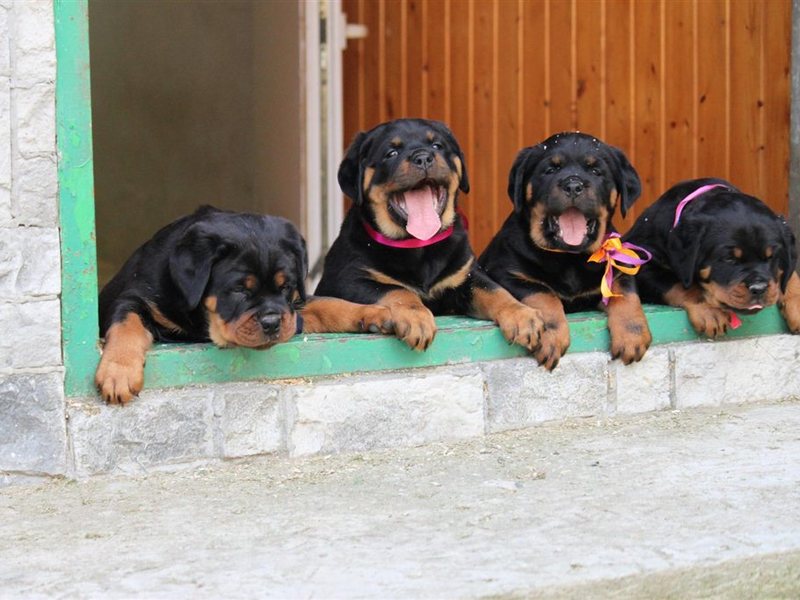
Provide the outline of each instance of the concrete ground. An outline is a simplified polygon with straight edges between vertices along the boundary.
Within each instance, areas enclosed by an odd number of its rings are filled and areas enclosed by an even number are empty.
[[[455,443],[376,453],[290,460],[273,458],[223,464],[174,473],[152,473],[141,478],[105,478],[0,489],[0,597],[159,598],[374,598],[799,597],[800,583],[800,401],[655,413],[624,419],[575,421]]]

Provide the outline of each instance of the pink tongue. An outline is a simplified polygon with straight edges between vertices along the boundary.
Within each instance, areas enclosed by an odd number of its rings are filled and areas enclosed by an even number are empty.
[[[437,200],[431,187],[405,192],[404,197],[408,218],[406,228],[407,232],[414,237],[421,240],[427,240],[434,236],[441,228],[441,221],[435,209]]]
[[[559,216],[559,223],[562,239],[566,244],[576,246],[582,242],[587,232],[587,222],[585,217],[577,208],[569,208]]]

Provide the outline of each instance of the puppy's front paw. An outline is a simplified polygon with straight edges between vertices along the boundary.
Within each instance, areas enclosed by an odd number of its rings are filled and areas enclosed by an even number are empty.
[[[95,383],[97,388],[105,401],[111,404],[126,404],[135,397],[137,397],[143,386],[144,378],[144,364],[131,357],[123,357],[115,358],[104,353],[96,372]]]
[[[652,342],[652,336],[647,323],[644,319],[636,319],[613,325],[609,324],[609,331],[611,340],[610,351],[612,358],[619,359],[626,365],[640,361]]]
[[[365,305],[361,311],[359,326],[360,330],[365,332],[389,334],[394,332],[394,324],[392,320],[392,313],[390,309],[381,305],[374,304],[372,305]]]
[[[544,322],[540,311],[517,302],[504,308],[497,313],[496,321],[504,337],[509,343],[523,346],[531,353],[539,348],[544,327]]]
[[[704,304],[690,304],[685,307],[690,322],[695,330],[699,335],[711,338],[716,338],[725,334],[730,324],[730,311]]]
[[[553,370],[558,364],[561,358],[566,352],[570,344],[570,334],[568,324],[565,318],[561,318],[558,320],[545,320],[544,329],[540,338],[540,344],[538,348],[533,354],[538,363],[548,370]]]
[[[390,307],[390,319],[393,324],[396,337],[403,341],[413,350],[422,351],[426,350],[432,342],[436,333],[436,326],[433,314],[424,306],[420,304],[395,304]]]

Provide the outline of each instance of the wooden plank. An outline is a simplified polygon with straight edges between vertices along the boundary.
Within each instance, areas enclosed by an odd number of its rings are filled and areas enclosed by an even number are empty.
[[[357,132],[363,129],[364,95],[364,77],[362,69],[364,58],[364,50],[367,40],[361,39],[357,40],[348,40],[347,47],[343,54],[343,77],[344,81],[343,90],[343,137],[345,148],[349,145]],[[360,23],[363,16],[359,11],[361,0],[342,0],[342,9],[350,23]]]
[[[467,171],[471,183],[475,180],[474,165],[476,159],[472,141],[473,136],[471,80],[472,66],[471,62],[474,52],[472,48],[471,21],[472,3],[466,4],[458,0],[446,0],[446,14],[449,18],[451,37],[448,54],[450,58],[447,110],[450,117],[450,125],[464,152]],[[476,212],[471,199],[477,195],[473,192],[469,194],[460,193],[460,206],[472,224]],[[469,232],[470,239],[474,243],[474,233],[472,228]]]
[[[601,76],[602,64],[602,23],[603,5],[600,1],[577,3],[573,18],[575,31],[574,36],[575,69],[573,85],[574,89],[575,113],[574,126],[577,130],[603,138],[603,113],[605,109],[604,82]]]
[[[664,47],[668,60],[664,61],[664,121],[662,128],[665,137],[664,144],[665,152],[661,160],[664,165],[664,187],[669,187],[680,181],[694,177],[696,173],[696,135],[695,109],[697,93],[696,70],[696,33],[694,21],[694,2],[666,2],[664,6]]]
[[[522,18],[520,2],[499,2],[497,27],[499,32],[497,50],[497,103],[496,160],[492,193],[494,198],[493,232],[498,230],[512,210],[512,205],[507,195],[508,173],[520,147],[521,137],[519,117],[520,113],[520,45],[518,25]],[[491,237],[474,249],[478,253],[482,252]]]
[[[363,63],[361,69],[364,78],[365,94],[364,112],[362,116],[362,129],[369,129],[381,122],[385,119],[384,109],[385,101],[385,92],[382,81],[383,73],[383,59],[385,52],[384,28],[382,15],[384,3],[365,0],[363,4],[364,20],[369,32],[365,42]]]
[[[552,133],[549,121],[549,97],[547,93],[547,79],[549,55],[549,47],[546,42],[547,34],[546,3],[523,0],[522,30],[521,34],[522,40],[520,115],[522,136],[520,148],[536,144],[545,139]]]
[[[403,116],[412,117],[426,117],[427,89],[427,75],[425,66],[426,24],[423,0],[406,0],[405,5],[406,21],[404,41],[406,58],[406,84]]]
[[[698,32],[702,32],[697,38],[698,73],[697,77],[698,85],[697,98],[697,164],[695,172],[697,177],[719,177],[727,179],[730,177],[730,141],[729,137],[730,99],[728,85],[729,63],[727,48],[727,34],[729,26],[726,14],[727,0],[709,0],[697,3],[697,22]]]
[[[65,390],[67,395],[73,395],[92,388],[93,375],[98,359],[98,295],[95,227],[93,161],[91,123],[91,100],[88,19],[88,6],[86,0],[56,0],[54,7],[57,64],[56,79],[56,119],[58,156],[59,216],[61,231],[62,282],[61,301],[62,329],[62,346],[65,369]]]
[[[639,169],[635,154],[634,133],[636,125],[633,100],[634,89],[633,58],[632,0],[608,0],[605,4],[605,46],[604,59],[606,79],[606,107],[604,121],[602,125],[605,133],[601,135],[605,142],[619,148],[624,152],[635,168]],[[625,231],[630,228],[642,206],[649,198],[641,197],[624,220],[618,210],[613,221],[620,231]]]
[[[449,125],[450,116],[448,106],[450,84],[449,79],[449,55],[451,22],[447,13],[448,6],[445,0],[425,0],[425,11],[426,33],[424,41],[426,48],[427,95],[426,104],[426,116],[432,119],[441,120]]]
[[[496,91],[494,87],[494,59],[495,53],[494,10],[495,6],[493,0],[476,0],[474,4],[473,39],[475,44],[473,64],[474,73],[473,88],[473,110],[470,116],[473,134],[473,156],[471,164],[472,175],[470,180],[472,191],[470,198],[474,198],[476,202],[470,215],[470,237],[474,248],[478,251],[486,246],[498,228],[495,223],[496,188],[495,173],[497,123],[496,104]]]
[[[573,11],[573,0],[549,0],[549,19],[548,23],[549,31],[549,79],[548,83],[549,99],[549,119],[550,135],[563,131],[574,130],[576,125],[574,117],[576,108],[574,95],[575,89],[575,81],[573,59],[575,54],[574,41],[575,34],[572,21]]]
[[[763,91],[762,82],[763,72],[760,62],[763,28],[761,20],[760,0],[738,0],[730,4],[731,34],[730,61],[731,116],[730,120],[732,161],[730,179],[737,186],[755,196],[764,197],[765,189],[760,166],[763,153]]]
[[[382,108],[382,121],[391,120],[405,116],[405,101],[404,86],[407,69],[406,57],[403,51],[405,38],[403,2],[397,1],[381,3],[383,16],[385,49],[381,58],[384,75],[383,82],[384,104]]]
[[[789,215],[789,197],[788,192],[790,112],[791,32],[791,3],[787,0],[776,0],[761,5],[765,13],[764,54],[764,67],[767,71],[764,78],[767,86],[763,97],[765,118],[765,144],[763,166],[763,199],[776,213]]]
[[[661,169],[662,145],[661,114],[662,82],[661,45],[661,27],[660,2],[635,2],[633,6],[634,12],[632,27],[634,32],[634,89],[635,133],[634,142],[635,166],[641,178],[644,198],[656,198],[665,189]],[[637,203],[632,212],[634,217],[641,213],[644,203]]]

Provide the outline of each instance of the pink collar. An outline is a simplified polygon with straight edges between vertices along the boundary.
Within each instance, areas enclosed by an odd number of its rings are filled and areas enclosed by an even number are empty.
[[[700,187],[680,201],[676,208],[674,220],[672,227],[674,229],[678,223],[682,212],[686,205],[695,198],[712,189],[720,187],[727,188],[727,186],[720,184],[710,184]]]
[[[399,240],[392,239],[385,236],[372,227],[367,221],[362,220],[363,227],[367,233],[372,239],[380,244],[395,248],[408,249],[423,248],[435,244],[448,238],[452,235],[455,226],[454,224],[430,238],[426,240],[422,240],[414,238]],[[465,214],[459,208],[456,211],[461,218],[465,229],[469,228]]]

